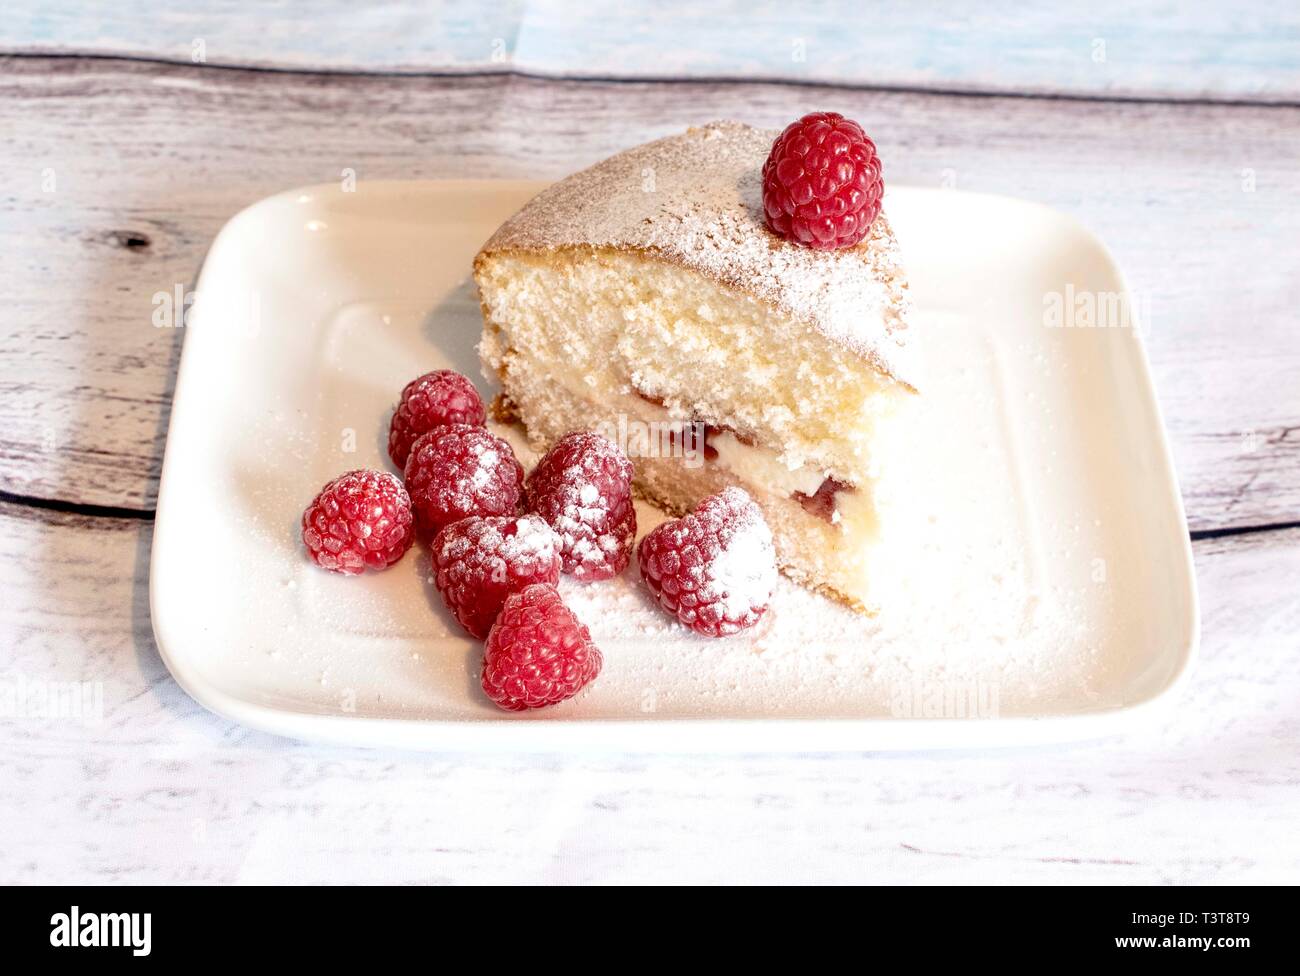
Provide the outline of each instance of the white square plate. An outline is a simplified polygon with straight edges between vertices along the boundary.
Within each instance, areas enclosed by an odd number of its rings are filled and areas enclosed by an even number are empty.
[[[1032,203],[953,192],[892,188],[886,205],[909,264],[918,333],[947,356],[927,395],[935,422],[924,436],[948,440],[951,462],[931,473],[962,487],[962,504],[917,545],[939,547],[953,571],[911,588],[919,609],[889,623],[862,619],[784,581],[760,627],[724,642],[695,638],[659,613],[636,582],[634,565],[620,580],[585,588],[567,581],[562,589],[605,653],[605,672],[579,699],[537,713],[504,715],[476,688],[480,646],[458,632],[427,583],[427,560],[418,548],[386,573],[343,579],[310,566],[298,537],[300,512],[326,480],[357,466],[389,469],[384,448],[390,408],[405,381],[444,364],[478,379],[479,308],[468,269],[473,254],[496,226],[542,187],[522,182],[393,182],[307,188],[266,199],[233,218],[210,248],[186,329],[159,497],[151,574],[151,605],[158,646],[176,680],[205,707],[248,725],[300,738],[413,748],[614,749],[669,751],[859,750],[1020,744],[1094,737],[1123,729],[1169,696],[1186,673],[1197,642],[1198,620],[1186,523],[1137,327],[1048,328],[1043,321],[1053,295],[1083,325],[1079,295],[1109,296],[1136,307],[1105,248],[1071,219]],[[642,508],[643,532],[657,516]]]

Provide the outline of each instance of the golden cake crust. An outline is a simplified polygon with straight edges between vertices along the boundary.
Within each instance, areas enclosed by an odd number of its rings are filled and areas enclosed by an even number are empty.
[[[545,252],[572,249],[611,249],[643,253],[690,269],[785,311],[870,363],[877,370],[911,387],[915,384],[906,353],[909,304],[898,244],[884,213],[878,216],[867,239],[856,247],[833,251],[815,250],[776,237],[763,224],[760,171],[777,133],[733,122],[715,122],[619,153],[544,190],[496,231],[476,258],[476,267],[499,251]]]

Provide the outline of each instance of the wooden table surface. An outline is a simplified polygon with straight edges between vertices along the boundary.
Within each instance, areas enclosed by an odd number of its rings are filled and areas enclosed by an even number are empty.
[[[673,2],[644,15],[618,4],[583,18],[571,4],[514,2],[481,16],[470,3],[408,8],[323,2],[259,14],[251,2],[223,0],[194,15],[143,3],[91,11],[70,3],[19,3],[0,24],[0,623],[5,658],[0,676],[0,881],[101,883],[261,881],[802,881],[1157,883],[1300,881],[1300,314],[1300,17],[1238,14],[1237,6],[1096,4],[1064,20],[996,2],[977,15],[883,3],[865,25],[849,3],[799,22],[781,5],[723,4],[732,20]],[[204,712],[170,678],[152,641],[147,593],[153,509],[182,332],[152,325],[153,294],[189,285],[221,223],[263,195],[356,171],[359,178],[556,177],[636,142],[719,116],[775,126],[813,108],[835,108],[862,121],[880,144],[889,181],[1019,195],[1075,213],[1110,245],[1152,317],[1148,348],[1186,502],[1203,608],[1202,654],[1184,698],[1155,724],[1121,738],[1060,748],[913,755],[692,757],[430,755],[368,752],[299,744],[247,730]],[[103,695],[95,716],[52,718],[18,702],[23,689],[83,681]]]

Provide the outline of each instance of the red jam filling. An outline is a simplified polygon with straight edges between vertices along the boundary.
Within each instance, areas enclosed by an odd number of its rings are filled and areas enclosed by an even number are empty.
[[[683,455],[697,453],[702,447],[704,459],[711,461],[715,460],[718,455],[716,448],[709,444],[709,439],[719,428],[706,424],[701,425],[696,422],[692,422],[683,428],[669,431],[670,444],[675,447],[678,443],[683,444]]]
[[[794,492],[793,497],[798,500],[806,512],[828,522],[833,521],[833,514],[835,510],[835,496],[840,492],[853,490],[852,486],[831,477],[827,477],[812,496],[801,492]]]
[[[702,423],[697,419],[692,419],[684,429],[669,431],[670,444],[674,446],[681,443],[685,453],[695,453],[701,449],[706,460],[715,460],[719,452],[708,442],[713,435],[728,428]],[[637,395],[643,400],[666,410],[665,401],[637,390]]]
[[[718,452],[708,441],[719,432],[729,432],[741,443],[752,447],[756,445],[753,439],[728,427],[699,422],[695,420],[683,429],[670,432],[670,444],[682,443],[686,452],[698,451],[702,443],[704,459],[711,461],[717,458]],[[813,495],[797,491],[792,495],[808,513],[831,523],[836,505],[836,495],[841,492],[854,490],[854,486],[827,476]],[[636,391],[639,398],[662,408],[666,406],[664,400]]]

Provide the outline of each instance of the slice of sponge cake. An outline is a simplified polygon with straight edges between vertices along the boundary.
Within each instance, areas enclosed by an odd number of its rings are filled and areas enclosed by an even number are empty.
[[[907,366],[908,291],[895,238],[883,212],[861,245],[837,251],[812,250],[776,237],[764,226],[759,172],[777,133],[721,121],[620,153],[545,190],[497,230],[473,263],[485,321],[480,351],[486,369],[500,381],[504,396],[539,448],[574,428],[599,428],[626,448],[636,470],[636,486],[648,499],[674,512],[688,511],[701,498],[733,483],[744,487],[765,511],[786,574],[862,610],[874,611],[872,554],[879,531],[873,488],[901,408],[916,394]]]

